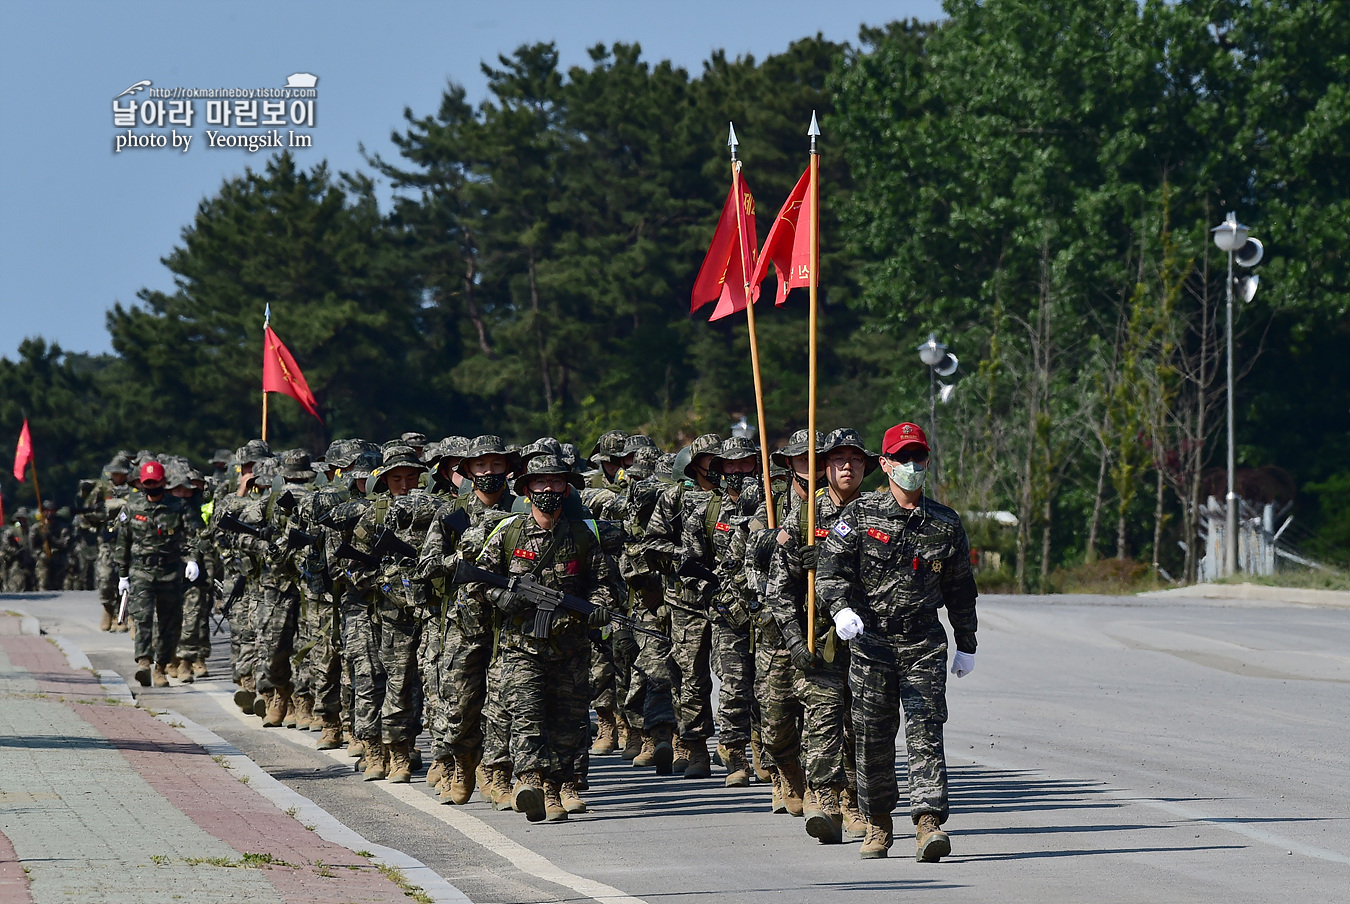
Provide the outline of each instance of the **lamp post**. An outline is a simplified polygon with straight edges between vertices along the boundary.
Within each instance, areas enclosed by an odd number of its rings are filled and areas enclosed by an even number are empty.
[[[1224,574],[1231,575],[1237,572],[1237,496],[1235,490],[1233,327],[1234,280],[1233,275],[1234,255],[1248,244],[1249,228],[1238,222],[1235,213],[1229,212],[1224,223],[1211,230],[1216,247],[1227,253],[1226,305],[1227,431],[1227,487],[1225,501],[1226,518],[1225,525]],[[1251,265],[1260,260],[1259,249]]]
[[[917,347],[922,363],[928,367],[930,376],[930,419],[929,424],[930,470],[933,476],[933,492],[936,499],[938,482],[938,462],[936,432],[937,375],[949,376],[955,372],[958,364],[958,359],[947,351],[947,346],[936,340],[935,334],[931,333],[928,339]],[[948,397],[944,394],[943,399],[945,403]],[[949,388],[944,387],[944,393]]]

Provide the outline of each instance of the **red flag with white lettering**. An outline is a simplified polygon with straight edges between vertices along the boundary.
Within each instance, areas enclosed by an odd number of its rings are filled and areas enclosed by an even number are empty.
[[[692,293],[691,313],[715,299],[717,304],[709,320],[713,321],[745,309],[747,305],[746,284],[754,268],[757,245],[753,197],[744,178],[739,176],[728,193],[715,233],[696,280]],[[758,283],[750,282],[750,299],[757,299],[759,295]]]
[[[810,287],[810,208],[812,196],[810,181],[810,167],[807,168],[786,200],[771,228],[752,279],[752,284],[758,287],[768,274],[768,267],[772,263],[778,278],[777,306],[784,304],[790,289]]]

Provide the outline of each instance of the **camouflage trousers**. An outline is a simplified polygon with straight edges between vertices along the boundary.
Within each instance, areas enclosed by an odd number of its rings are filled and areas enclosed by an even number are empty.
[[[382,738],[381,714],[386,692],[386,677],[379,653],[381,638],[381,624],[372,604],[356,591],[349,588],[343,594],[341,606],[343,654],[351,684],[351,730],[354,737],[364,741],[378,740]]]
[[[103,608],[115,618],[119,613],[120,606],[117,593],[118,575],[113,559],[113,542],[111,538],[103,539],[107,535],[100,531],[95,569],[95,588]]]
[[[341,681],[343,669],[341,642],[341,619],[337,607],[329,596],[306,601],[306,619],[310,624],[306,637],[300,646],[301,650],[310,647],[300,664],[300,671],[306,677],[303,692],[314,696],[314,712],[322,716],[337,717],[341,709]]]
[[[314,648],[320,628],[321,613],[320,609],[321,603],[307,588],[300,589],[301,599],[298,611],[296,632],[293,645],[294,651],[292,658],[293,668],[293,694],[312,694],[314,686]]]
[[[293,689],[293,671],[291,657],[294,651],[300,608],[300,593],[296,587],[268,583],[263,586],[262,597],[250,615],[256,638],[256,651],[254,669],[256,691],[261,693],[277,689],[290,693]]]
[[[587,722],[590,698],[588,663],[592,646],[580,638],[573,638],[569,644],[565,639],[557,648],[544,650],[508,643],[500,652],[502,683],[506,686],[507,704],[511,713],[509,742],[510,760],[517,775],[540,771],[546,780],[561,782],[572,781],[580,772],[588,740]]]
[[[638,651],[632,665],[626,707],[630,712],[641,713],[640,725],[646,732],[658,727],[676,725],[672,680],[671,645],[668,640],[638,634],[635,638]],[[670,624],[668,609],[657,612],[639,609],[635,613],[645,627],[669,636]]]
[[[945,691],[947,648],[945,632],[937,622],[928,636],[887,637],[867,631],[850,641],[848,685],[853,697],[852,719],[857,748],[859,806],[865,816],[890,813],[899,800],[895,773],[896,739],[903,712],[911,818],[916,822],[923,814],[935,814],[940,824],[948,816],[948,786],[942,728],[947,718]]]
[[[841,644],[836,651],[835,660],[808,674],[795,672],[795,694],[802,707],[802,734],[804,750],[804,765],[808,786],[813,789],[840,788],[857,789],[854,730],[851,718],[852,698],[848,685],[849,665],[849,650]]]
[[[185,584],[182,623],[175,656],[185,660],[205,662],[209,656],[211,648],[210,639],[210,616],[213,603],[213,595],[209,581],[203,580]]]
[[[711,661],[712,647],[712,628],[706,614],[683,608],[671,608],[671,621],[673,682],[678,682],[679,689],[675,701],[679,735],[686,741],[704,741],[713,734]]]
[[[242,595],[232,604],[229,616],[232,672],[233,679],[238,682],[245,676],[253,676],[257,658],[257,638],[253,623],[253,611],[261,606],[262,589],[254,580],[249,580]]]
[[[712,662],[721,683],[717,711],[717,725],[720,745],[732,750],[743,749],[750,741],[753,722],[755,665],[751,647],[751,632],[749,624],[738,628],[718,618],[712,622]]]
[[[157,665],[167,665],[172,658],[180,635],[183,612],[183,580],[158,581],[139,576],[133,570],[130,580],[128,612],[133,629],[134,659],[150,659]]]
[[[66,557],[64,550],[53,550],[51,555],[46,555],[45,551],[39,550],[36,556],[35,569],[35,589],[39,591],[46,591],[61,590],[65,575]]]
[[[767,766],[798,759],[801,755],[802,737],[801,725],[803,708],[795,686],[797,672],[787,652],[759,637],[755,651],[755,695],[759,708],[758,728],[763,758]]]
[[[379,606],[380,628],[379,658],[385,674],[385,693],[380,715],[382,741],[387,744],[414,741],[421,729],[422,694],[418,658],[423,619],[417,609],[396,604],[386,596],[381,595]]]
[[[592,704],[596,710],[606,709],[612,712],[616,711],[618,702],[621,698],[617,691],[615,654],[609,637],[602,637],[600,632],[593,632],[590,641],[591,652],[590,661],[590,685],[592,689]]]
[[[489,693],[489,665],[492,654],[493,636],[491,632],[475,631],[467,634],[453,618],[445,626],[435,673],[438,696],[442,702],[440,722],[432,723],[433,755],[440,758],[483,752],[485,743],[485,707]],[[498,744],[502,756],[506,754],[504,741]],[[494,714],[497,721],[505,717],[500,711]]]

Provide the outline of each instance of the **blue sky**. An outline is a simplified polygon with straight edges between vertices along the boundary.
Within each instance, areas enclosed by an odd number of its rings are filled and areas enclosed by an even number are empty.
[[[485,96],[479,64],[526,42],[555,41],[565,65],[586,63],[585,49],[599,42],[638,41],[648,59],[669,59],[695,73],[714,48],[761,58],[784,49],[793,39],[818,32],[833,40],[854,41],[860,26],[911,17],[934,19],[942,15],[939,0],[778,0],[774,2],[645,2],[498,0],[491,2],[185,2],[48,0],[37,4],[6,3],[0,18],[0,286],[0,355],[11,356],[24,337],[40,335],[70,351],[110,351],[103,313],[116,301],[133,303],[140,288],[171,289],[172,277],[160,261],[178,241],[201,199],[215,193],[224,179],[262,165],[268,153],[206,147],[205,100],[197,100],[192,143],[186,153],[169,148],[114,151],[113,97],[137,81],[149,78],[156,87],[281,87],[291,73],[306,72],[319,76],[313,148],[296,153],[306,167],[326,158],[335,171],[363,168],[359,148],[390,154],[389,133],[399,127],[405,106],[420,114],[433,113],[447,80],[463,84],[474,102]]]

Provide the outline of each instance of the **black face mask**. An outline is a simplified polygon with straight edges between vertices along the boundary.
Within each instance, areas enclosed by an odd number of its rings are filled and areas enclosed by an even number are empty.
[[[726,489],[730,491],[738,494],[742,491],[747,475],[743,473],[722,474],[722,476]]]
[[[794,473],[793,477],[797,485],[803,493],[808,493],[810,489],[807,478],[803,476]]]
[[[545,514],[551,514],[561,507],[565,493],[553,491],[543,491],[531,495],[530,500],[532,504]]]
[[[506,473],[490,473],[492,474],[478,475],[473,478],[474,488],[490,496],[502,490],[506,482]]]
[[[699,472],[703,478],[710,484],[712,488],[717,489],[721,487],[722,483],[723,475],[710,469]]]

